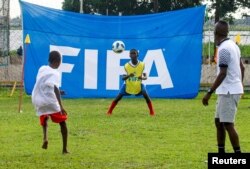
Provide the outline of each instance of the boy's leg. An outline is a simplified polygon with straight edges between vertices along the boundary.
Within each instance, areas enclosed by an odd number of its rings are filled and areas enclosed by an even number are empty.
[[[225,141],[226,135],[225,128],[223,123],[221,123],[219,118],[215,118],[215,123],[217,136],[218,152],[221,153],[225,153]]]
[[[112,115],[112,112],[113,110],[121,99],[122,99],[123,95],[124,94],[119,93],[121,94],[118,94],[118,95],[115,99],[111,104],[107,112],[107,115]]]
[[[222,108],[223,111],[221,111],[221,119],[220,117],[221,122],[223,122],[225,128],[228,134],[232,145],[236,154],[241,152],[240,148],[239,137],[237,131],[235,130],[234,123],[237,109],[239,98],[240,100],[240,95],[233,95],[227,94],[229,95],[223,95],[222,98],[222,104],[220,105],[224,106]]]
[[[63,148],[62,153],[64,154],[69,153],[67,150],[67,143],[68,131],[67,126],[65,121],[59,123],[61,128],[62,139],[63,143]]]
[[[67,150],[67,145],[68,131],[67,126],[65,121],[67,120],[67,115],[66,113],[56,112],[58,113],[54,113],[50,115],[52,121],[56,123],[59,123],[60,124],[61,132],[62,137],[63,145],[62,153],[64,154],[69,153]]]
[[[152,103],[145,89],[144,91],[143,89],[142,94],[144,97],[147,103],[148,107],[150,111],[150,115],[153,116],[155,115],[155,112],[154,112]]]
[[[238,134],[234,127],[234,123],[224,123],[224,125],[228,133],[232,147],[233,147],[235,153],[241,153],[240,147],[239,138]]]
[[[40,117],[40,121],[43,129],[43,143],[42,147],[43,149],[47,149],[48,147],[48,126],[47,122],[48,120],[48,116],[42,116],[44,117]]]
[[[127,94],[125,90],[126,90],[126,85],[124,84],[121,88],[118,95],[117,96],[111,104],[106,114],[108,115],[112,115],[112,112],[113,110],[121,99],[122,99],[123,96]]]

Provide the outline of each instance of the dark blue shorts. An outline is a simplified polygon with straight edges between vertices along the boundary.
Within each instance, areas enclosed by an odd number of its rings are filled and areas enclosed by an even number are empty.
[[[123,85],[120,90],[119,94],[126,96],[129,96],[134,94],[130,94],[126,92],[126,84],[123,84]],[[146,92],[146,89],[144,85],[142,83],[141,86],[141,91],[137,94],[134,96],[138,96],[142,95],[142,92]]]

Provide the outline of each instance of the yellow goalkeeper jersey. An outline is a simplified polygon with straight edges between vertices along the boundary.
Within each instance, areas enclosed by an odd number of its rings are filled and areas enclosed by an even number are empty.
[[[141,92],[141,86],[142,80],[137,77],[142,76],[144,69],[144,63],[140,61],[138,61],[137,65],[134,65],[130,62],[126,63],[124,67],[126,72],[128,73],[126,74],[130,74],[133,73],[134,75],[133,77],[129,77],[125,82],[126,86],[126,93],[131,94],[139,94],[137,93]]]

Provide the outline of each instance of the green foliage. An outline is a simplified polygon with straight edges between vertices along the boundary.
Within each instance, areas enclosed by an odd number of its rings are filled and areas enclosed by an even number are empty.
[[[239,47],[240,47],[242,57],[250,57],[250,45],[241,45],[240,43]]]
[[[15,50],[11,50],[9,53],[10,56],[17,56],[17,51]]]
[[[208,43],[203,43],[203,48],[202,53],[203,57],[206,57],[206,59],[209,55],[209,49],[210,51],[210,56],[212,56],[213,58],[214,52],[214,43],[211,42],[210,44]]]
[[[241,45],[240,43],[239,47],[241,51],[241,56],[244,57],[250,57],[250,45]],[[203,45],[203,49],[202,53],[203,57],[205,57],[209,56],[209,43],[204,43]],[[214,54],[214,43],[210,43],[210,56],[213,56]]]
[[[220,19],[218,18],[226,17],[226,14],[232,12],[236,11],[238,7],[237,6],[237,2],[236,4],[235,0],[230,0],[226,1],[220,0],[211,0],[213,3],[211,7],[213,9],[215,9],[215,22],[216,22]]]
[[[111,117],[106,116],[105,113],[112,100],[108,99],[64,99],[63,102],[68,113],[69,118],[67,122],[69,133],[69,149],[71,153],[67,155],[61,155],[61,146],[60,126],[49,121],[49,145],[48,150],[41,149],[42,141],[42,129],[39,124],[39,120],[36,115],[29,96],[24,96],[23,106],[23,113],[17,113],[18,103],[18,93],[12,97],[0,97],[0,122],[1,126],[0,139],[1,148],[0,155],[0,168],[25,169],[43,169],[47,168],[56,169],[58,168],[63,169],[69,168],[80,169],[84,168],[95,169],[148,169],[206,169],[208,164],[203,162],[207,159],[207,152],[217,152],[214,123],[214,115],[215,95],[212,96],[209,107],[205,107],[201,105],[201,99],[204,93],[201,93],[196,99],[186,100],[181,99],[177,100],[173,99],[152,99],[155,110],[157,114],[154,118],[149,116],[147,107],[143,98],[133,99],[129,99],[125,98],[119,103]],[[250,94],[246,94],[239,104],[236,123],[236,127],[240,137],[241,145],[243,152],[250,152],[250,147],[249,140],[250,116],[248,107]],[[228,137],[226,137],[226,152],[233,152]]]
[[[79,12],[80,8],[80,4],[79,0],[64,0],[62,7],[63,10],[75,12]]]
[[[234,18],[232,17],[233,16],[228,14],[234,12],[239,8],[241,7],[245,7],[249,8],[250,7],[250,3],[248,1],[244,0],[226,0],[228,1],[220,0],[211,0],[212,4],[210,9],[208,10],[210,11],[215,10],[215,14],[214,19],[215,19],[215,23],[220,20],[219,19],[223,18],[225,20],[229,21],[229,23],[232,23]]]
[[[179,1],[173,0],[167,0],[169,1],[163,0],[158,0],[159,8],[160,13],[162,11],[169,11],[173,10],[182,9],[190,7],[192,7],[196,6],[201,5],[201,1],[199,0],[192,0],[194,1],[188,0],[177,0]]]
[[[0,53],[0,57],[15,56],[13,57],[17,56],[17,53],[16,52],[18,51],[14,50],[12,50],[3,54]],[[1,52],[1,51],[0,50],[0,52]]]
[[[158,4],[157,1],[151,1],[149,4],[147,1],[127,0],[94,0],[83,0],[83,9],[84,13],[98,13],[104,15],[117,15],[122,12],[122,15],[133,15],[146,14],[158,12],[168,11],[186,8],[196,6],[201,4],[199,0],[191,1],[181,0],[177,1],[173,0],[168,1],[164,0],[158,0]],[[80,4],[78,0],[64,0],[62,9],[77,12],[79,12],[80,7],[79,6]]]

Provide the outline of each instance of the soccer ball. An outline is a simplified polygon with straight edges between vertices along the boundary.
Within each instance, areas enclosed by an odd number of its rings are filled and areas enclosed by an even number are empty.
[[[120,41],[115,41],[112,45],[112,50],[116,53],[121,53],[125,50],[125,46],[124,42]]]

